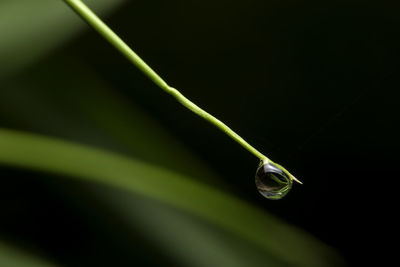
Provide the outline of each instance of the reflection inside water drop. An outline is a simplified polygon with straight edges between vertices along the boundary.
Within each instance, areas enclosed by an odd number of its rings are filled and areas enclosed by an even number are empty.
[[[256,186],[259,192],[266,198],[275,200],[280,199],[286,195],[290,190],[292,186],[292,179],[281,169],[274,164],[270,162],[262,162],[257,170],[256,174],[255,179]]]

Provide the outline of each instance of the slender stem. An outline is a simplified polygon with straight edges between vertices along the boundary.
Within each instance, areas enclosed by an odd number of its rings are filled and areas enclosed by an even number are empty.
[[[172,87],[171,87],[149,66],[118,36],[80,0],[63,0],[72,7],[75,12],[79,15],[91,26],[107,40],[150,79],[157,85],[166,92],[170,94],[178,100],[183,105],[198,115],[216,126],[249,151],[261,160],[265,160],[268,158],[253,147],[221,121],[199,107],[180,93],[179,91]]]
[[[184,106],[193,112],[216,126],[254,155],[264,162],[270,161],[268,158],[252,146],[220,120],[210,114],[196,105],[177,90],[169,85],[149,66],[116,34],[95,14],[80,0],[64,0],[69,6],[91,26],[107,40],[151,80],[163,90],[171,95]],[[297,179],[281,166],[279,165],[286,172],[295,180],[299,182]]]

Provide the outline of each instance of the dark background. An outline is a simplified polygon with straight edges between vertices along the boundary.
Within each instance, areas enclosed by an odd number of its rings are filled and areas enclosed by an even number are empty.
[[[161,125],[222,177],[222,181],[205,181],[268,211],[305,230],[339,251],[351,266],[375,263],[380,266],[390,263],[396,243],[394,216],[398,210],[396,203],[397,162],[400,145],[398,140],[400,72],[399,66],[400,28],[400,4],[393,1],[232,1],[130,1],[107,18],[106,22],[151,66],[170,84],[198,105],[225,122],[258,149],[293,173],[305,185],[295,185],[290,193],[280,201],[265,200],[255,189],[253,178],[258,160],[217,129],[185,109],[154,85],[93,31],[87,29],[77,37],[41,59],[41,73],[46,74],[55,58],[64,58],[66,62],[77,60],[109,84],[129,103],[140,108]],[[1,186],[2,208],[10,210],[0,223],[3,238],[26,246],[35,243],[41,253],[69,265],[79,256],[84,267],[86,256],[77,252],[86,246],[83,240],[90,240],[93,254],[97,254],[95,244],[105,239],[118,241],[109,244],[110,254],[99,257],[98,261],[106,266],[119,254],[121,262],[141,262],[148,265],[176,264],[156,248],[139,232],[127,237],[117,231],[112,237],[98,229],[86,226],[91,199],[82,185],[80,192],[75,182],[53,182],[44,174],[1,166],[1,177],[15,177]],[[90,138],[90,133],[77,137],[46,120],[47,128],[10,117],[4,106],[0,126],[37,132],[107,146]],[[24,213],[13,214],[13,209],[3,203],[11,203],[30,210],[34,216]],[[66,77],[77,70],[72,69],[62,77],[49,77],[54,84],[68,82]],[[112,212],[102,206],[92,212],[98,216],[111,216]],[[123,244],[133,239],[137,253],[133,257]],[[35,225],[45,224],[48,231],[37,236]],[[22,183],[25,190],[23,199],[14,193]],[[124,148],[110,146],[113,150],[124,152]],[[31,66],[26,72],[36,71],[39,67]],[[59,228],[68,229],[60,235]],[[41,177],[38,183],[31,177]],[[12,77],[5,82],[14,83]]]

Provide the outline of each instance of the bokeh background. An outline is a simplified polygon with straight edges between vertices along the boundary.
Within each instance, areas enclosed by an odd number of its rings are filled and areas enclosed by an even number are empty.
[[[0,242],[0,266],[361,266],[372,263],[382,266],[391,262],[396,242],[396,182],[398,178],[399,92],[400,3],[393,1],[203,1],[164,1],[92,0],[87,2],[134,50],[170,84],[196,103],[226,123],[267,156],[286,167],[305,184],[296,185],[284,199],[274,202],[263,198],[254,187],[254,174],[259,161],[213,126],[188,111],[154,85],[77,16],[60,0],[0,0]],[[143,193],[77,177],[66,172],[36,169],[23,161],[32,154],[45,166],[48,160],[39,146],[31,153],[15,152],[21,142],[11,137],[22,132],[55,138],[74,144],[104,150],[146,164],[146,171],[125,178],[140,180],[150,187],[166,177],[182,177],[182,183],[161,188],[159,194],[174,197],[175,202],[165,201],[148,191]],[[214,192],[228,202],[220,205],[195,191],[200,187],[205,192]],[[238,229],[225,228],[232,220],[237,220]],[[65,151],[59,150],[54,155],[61,163]],[[257,235],[270,245],[252,242]],[[187,207],[194,206],[205,208],[203,213]],[[218,215],[206,217],[211,209]]]

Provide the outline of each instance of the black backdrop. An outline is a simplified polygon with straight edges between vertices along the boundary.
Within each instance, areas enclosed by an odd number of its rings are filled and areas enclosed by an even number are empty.
[[[400,4],[390,1],[217,1],[207,3],[200,1],[132,1],[108,18],[107,22],[167,81],[199,105],[224,121],[252,144],[295,174],[305,184],[295,186],[285,199],[278,201],[267,201],[256,192],[253,177],[258,163],[255,158],[212,126],[183,108],[144,77],[95,33],[88,31],[55,53],[71,52],[111,84],[127,99],[150,114],[223,177],[224,184],[217,184],[224,190],[232,191],[248,201],[283,218],[290,223],[298,225],[341,252],[352,266],[373,262],[380,266],[392,256],[390,248],[396,246],[394,217],[398,210],[396,202],[397,157],[400,146],[398,139],[400,72],[399,66],[400,28]],[[1,172],[5,175],[25,177],[27,173],[3,167]],[[12,197],[11,183],[2,197]],[[67,234],[56,239],[69,243]],[[60,222],[70,207],[63,207]],[[26,233],[34,237],[34,226]]]

